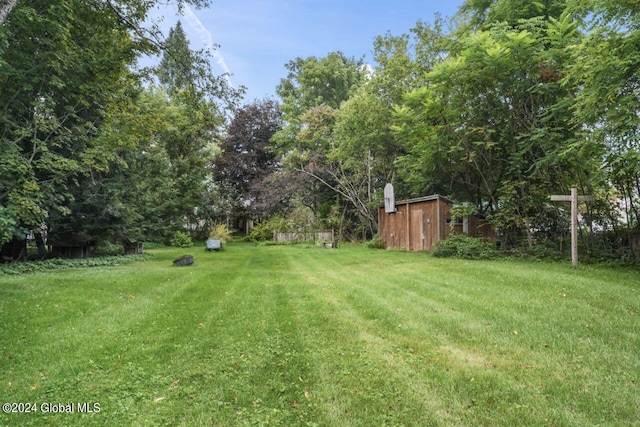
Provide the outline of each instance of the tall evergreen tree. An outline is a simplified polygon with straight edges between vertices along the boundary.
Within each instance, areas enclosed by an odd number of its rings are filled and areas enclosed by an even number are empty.
[[[157,74],[161,85],[170,97],[182,92],[192,89],[196,82],[195,57],[189,47],[189,42],[179,20],[176,25],[170,29],[165,45],[166,49],[159,65]]]

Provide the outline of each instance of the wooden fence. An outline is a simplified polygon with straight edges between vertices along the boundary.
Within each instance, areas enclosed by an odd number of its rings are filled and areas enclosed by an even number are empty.
[[[274,231],[274,242],[291,242],[314,241],[314,242],[321,241],[325,241],[330,243],[334,241],[333,231],[305,232],[280,232]]]

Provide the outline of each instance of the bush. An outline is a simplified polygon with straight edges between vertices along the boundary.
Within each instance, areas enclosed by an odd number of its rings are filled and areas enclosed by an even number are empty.
[[[532,247],[526,246],[511,248],[506,251],[506,254],[511,257],[518,258],[538,260],[546,260],[559,261],[568,258],[569,253],[562,253],[560,250],[559,244],[550,240],[542,239],[537,239]],[[568,248],[565,249],[570,249],[570,243]]]
[[[209,238],[219,240],[223,243],[226,243],[232,239],[232,232],[228,229],[226,225],[218,223],[213,225],[210,229]]]
[[[144,261],[153,258],[149,253],[142,255],[128,255],[108,256],[84,259],[71,259],[55,258],[42,261],[22,262],[16,262],[0,265],[0,275],[4,274],[9,275],[19,275],[40,272],[47,272],[72,268],[103,267],[115,266]]]
[[[252,241],[257,241],[261,242],[269,240],[273,238],[273,232],[270,228],[267,223],[261,223],[254,226],[250,231],[248,237]]]
[[[386,244],[385,240],[380,238],[381,237],[377,234],[373,236],[373,237],[370,241],[366,242],[366,246],[371,249],[384,249],[386,248]]]
[[[103,242],[105,241],[99,243],[97,247],[91,252],[93,256],[115,256],[124,254],[124,250],[123,245],[109,242]]]
[[[285,231],[289,229],[289,225],[287,222],[287,220],[282,217],[278,216],[273,216],[268,219],[263,221],[260,223],[255,225],[251,230],[249,236],[253,241],[263,241],[272,240],[274,231]]]
[[[473,259],[494,259],[500,257],[500,253],[495,248],[493,244],[464,234],[451,234],[447,239],[438,241],[432,253],[435,257]]]
[[[174,235],[170,242],[170,245],[176,247],[187,248],[193,246],[193,242],[189,234],[185,233],[186,232],[177,231]]]

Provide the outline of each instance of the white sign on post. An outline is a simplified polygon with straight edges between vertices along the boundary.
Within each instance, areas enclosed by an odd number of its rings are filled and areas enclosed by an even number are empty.
[[[394,189],[391,183],[387,183],[384,189],[384,197],[385,209],[385,213],[395,213],[397,210],[395,206],[395,202]]]

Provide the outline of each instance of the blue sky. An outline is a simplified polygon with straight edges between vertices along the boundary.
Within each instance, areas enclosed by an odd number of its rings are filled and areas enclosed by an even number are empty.
[[[365,57],[365,61],[370,62],[374,38],[389,32],[394,35],[408,33],[418,20],[433,22],[436,12],[445,17],[453,16],[464,0],[445,1],[441,0],[385,0],[212,0],[212,5],[206,9],[187,8],[183,17],[178,17],[174,8],[164,8],[155,15],[163,20],[161,27],[165,32],[180,19],[194,49],[211,48],[214,44],[221,45],[214,53],[214,72],[221,73],[228,72],[232,74],[230,81],[236,87],[242,85],[247,87],[245,102],[276,95],[274,90],[282,78],[286,77],[285,63],[296,58],[313,56],[322,57],[333,51],[342,51],[348,56]]]

